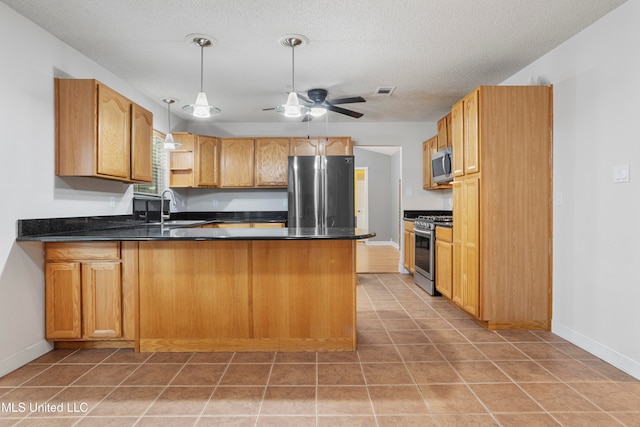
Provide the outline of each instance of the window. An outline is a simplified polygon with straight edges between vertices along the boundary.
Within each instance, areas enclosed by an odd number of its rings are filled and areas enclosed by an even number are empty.
[[[154,130],[153,135],[152,164],[152,184],[134,184],[134,194],[155,195],[159,196],[168,186],[167,172],[168,168],[167,151],[163,149],[164,138],[164,134],[161,133]]]

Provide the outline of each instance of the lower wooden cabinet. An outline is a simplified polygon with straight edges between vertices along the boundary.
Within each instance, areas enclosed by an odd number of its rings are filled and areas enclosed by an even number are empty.
[[[414,223],[411,221],[404,221],[404,254],[403,265],[406,270],[413,274],[415,267],[415,244]]]
[[[435,245],[436,255],[436,270],[435,268],[436,276],[435,285],[437,290],[445,297],[451,299],[452,294],[453,274],[453,243],[452,228],[446,227],[436,227],[436,241]]]
[[[46,339],[55,341],[74,340],[86,341],[99,340],[134,340],[135,284],[135,274],[137,259],[137,243],[123,242],[122,252],[119,242],[88,242],[86,243],[48,243],[45,248],[46,256],[45,279]]]

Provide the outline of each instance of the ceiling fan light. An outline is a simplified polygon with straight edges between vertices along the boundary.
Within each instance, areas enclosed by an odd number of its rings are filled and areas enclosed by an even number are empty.
[[[325,108],[321,107],[311,107],[310,110],[310,115],[314,117],[320,117],[326,114],[327,112],[327,110]]]

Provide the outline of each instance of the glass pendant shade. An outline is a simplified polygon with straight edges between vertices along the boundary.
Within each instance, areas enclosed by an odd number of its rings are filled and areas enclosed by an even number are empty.
[[[180,147],[182,145],[181,144],[174,141],[172,133],[168,133],[165,138],[164,144],[163,148],[166,150],[174,150]]]
[[[207,118],[221,114],[221,109],[215,107],[208,104],[207,95],[203,92],[199,92],[197,96],[196,100],[194,104],[187,105],[183,107],[183,111],[196,117],[201,118]]]
[[[284,115],[287,117],[301,117],[301,110],[297,95],[295,92],[290,92],[288,96],[287,102],[284,107]]]
[[[176,100],[172,98],[164,98],[163,101],[167,104],[168,114],[168,128],[169,132],[166,134],[165,139],[163,146],[164,150],[175,150],[181,147],[181,143],[175,141],[171,132],[171,112],[170,110],[171,106]]]

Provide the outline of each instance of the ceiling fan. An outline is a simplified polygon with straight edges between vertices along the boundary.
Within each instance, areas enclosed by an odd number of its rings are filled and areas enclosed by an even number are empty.
[[[306,96],[297,93],[298,99],[310,105],[302,105],[301,109],[304,114],[303,122],[311,121],[314,117],[319,117],[323,115],[328,111],[332,111],[337,113],[342,114],[355,118],[360,118],[364,114],[337,106],[337,104],[344,104],[366,102],[365,98],[359,97],[351,97],[336,99],[327,99],[328,93],[326,89],[319,88],[309,89]],[[274,110],[278,112],[284,111],[283,105],[275,107],[263,109],[265,111]]]

